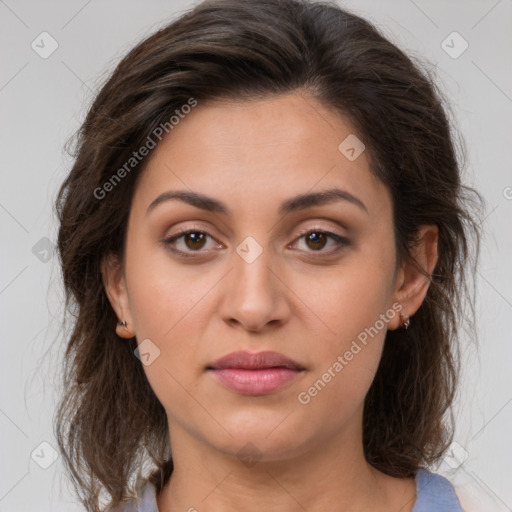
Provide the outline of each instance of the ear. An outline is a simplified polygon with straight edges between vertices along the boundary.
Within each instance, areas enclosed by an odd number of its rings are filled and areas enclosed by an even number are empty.
[[[388,329],[392,330],[403,326],[403,320],[414,315],[421,305],[427,293],[431,281],[431,277],[438,259],[438,229],[436,225],[421,225],[418,230],[417,241],[410,251],[412,261],[405,262],[397,273],[397,277],[395,283],[395,288],[394,301],[400,303],[402,307],[400,314],[391,319],[388,324]]]
[[[101,263],[101,269],[104,287],[110,303],[116,314],[119,320],[116,326],[116,333],[123,338],[129,339],[135,336],[134,326],[130,309],[128,295],[124,276],[122,266],[117,256],[109,252],[103,259]],[[124,327],[118,323],[122,320],[128,324]]]

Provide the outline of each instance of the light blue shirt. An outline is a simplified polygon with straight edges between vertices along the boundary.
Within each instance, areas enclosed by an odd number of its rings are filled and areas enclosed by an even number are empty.
[[[425,470],[418,470],[416,477],[416,481],[417,497],[412,512],[464,512],[456,495],[453,487],[447,479],[440,475],[435,474]],[[155,487],[150,482],[145,482],[137,497],[117,508],[115,512],[158,512]]]

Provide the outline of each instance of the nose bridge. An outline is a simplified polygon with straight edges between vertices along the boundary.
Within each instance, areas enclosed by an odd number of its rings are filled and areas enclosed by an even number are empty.
[[[284,297],[280,297],[279,280],[275,276],[272,267],[272,252],[269,247],[265,247],[257,241],[255,237],[248,236],[236,248],[233,258],[233,271],[228,274],[229,283],[221,312],[226,320],[231,321],[236,320],[249,329],[259,329],[272,320],[277,319],[282,311],[278,304],[282,302]]]
[[[257,241],[255,237],[249,236],[244,239],[236,248],[236,255],[233,255],[233,262],[235,266],[233,278],[235,281],[235,288],[236,292],[242,292],[241,299],[246,298],[251,296],[255,299],[262,294],[268,297],[260,297],[260,300],[268,300],[272,292],[271,250],[268,246],[264,246]]]

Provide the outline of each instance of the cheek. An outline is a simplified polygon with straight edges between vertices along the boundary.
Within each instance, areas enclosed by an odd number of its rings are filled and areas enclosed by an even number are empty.
[[[209,288],[208,283],[195,283],[183,278],[162,278],[153,274],[146,275],[140,274],[142,279],[140,287],[133,286],[133,296],[130,301],[138,342],[148,339],[160,350],[159,356],[154,362],[144,368],[151,384],[161,402],[165,404],[166,397],[179,395],[183,391],[179,384],[183,384],[192,391],[197,376],[200,372],[202,359],[198,344],[203,337],[201,334],[206,327],[200,321],[206,317],[200,313],[205,303],[205,296]]]
[[[168,343],[175,338],[183,323],[189,321],[190,315],[194,316],[196,308],[205,297],[214,283],[213,276],[210,278],[193,266],[180,266],[171,263],[170,256],[162,249],[148,243],[146,247],[142,244],[135,244],[126,260],[126,271],[128,282],[130,308],[138,338],[142,336],[158,339],[162,342]]]
[[[299,413],[309,425],[309,429],[319,430],[325,436],[333,435],[344,425],[359,425],[359,416],[362,412],[364,401],[379,365],[387,329],[387,321],[382,319],[381,314],[386,319],[384,295],[373,288],[365,294],[363,287],[358,295],[352,296],[344,286],[349,282],[340,283],[338,287],[333,287],[329,300],[325,301],[322,311],[324,320],[335,334],[324,335],[315,341],[315,364],[313,370],[297,391],[295,398]],[[388,314],[387,320],[391,319],[393,312]]]
[[[397,309],[389,306],[389,301],[392,290],[392,277],[393,254],[388,258],[381,252],[382,257],[381,261],[365,260],[362,256],[342,268],[337,269],[315,286],[308,289],[307,295],[309,308],[321,319],[323,327],[314,341],[315,367],[311,375],[301,388],[297,400],[311,416],[330,414],[335,424],[340,424],[353,414],[362,404],[379,365],[388,324],[398,313]],[[304,289],[298,293],[306,294],[306,283]]]
[[[334,352],[338,353],[345,351],[352,341],[358,339],[364,343],[369,328],[374,338],[383,338],[387,327],[387,322],[395,316],[395,310],[388,311],[393,290],[392,281],[392,258],[386,258],[385,254],[380,261],[369,260],[359,253],[348,259],[344,264],[330,270],[314,280],[298,279],[294,286],[294,292],[298,295],[306,298],[308,309],[321,321],[316,323],[321,326],[321,343],[315,343],[315,347],[320,353],[331,357]]]
[[[192,391],[194,380],[201,364],[201,359],[196,342],[201,339],[200,332],[205,327],[200,325],[198,315],[209,290],[212,286],[211,279],[206,278],[196,271],[178,271],[169,265],[169,257],[162,251],[154,248],[145,250],[141,244],[135,245],[127,251],[126,270],[131,315],[137,338],[139,344],[149,339],[154,353],[158,354],[150,364],[143,367],[152,388],[165,408],[171,397],[174,404],[178,404],[184,393],[183,384]]]

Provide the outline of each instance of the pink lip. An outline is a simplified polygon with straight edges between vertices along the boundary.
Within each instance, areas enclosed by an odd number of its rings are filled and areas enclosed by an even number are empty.
[[[240,394],[247,395],[262,395],[271,393],[283,387],[297,377],[305,369],[296,362],[276,352],[266,351],[257,353],[241,352],[234,352],[222,358],[207,368],[224,386]]]

